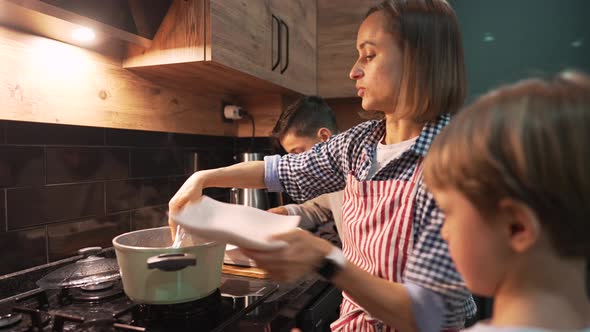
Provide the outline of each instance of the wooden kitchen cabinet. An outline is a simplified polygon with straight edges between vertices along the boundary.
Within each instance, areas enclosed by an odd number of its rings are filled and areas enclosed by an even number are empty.
[[[316,61],[316,0],[175,0],[152,42],[152,47],[148,49],[129,44],[123,67],[162,84],[190,90],[200,94],[220,93],[225,94],[263,94],[296,92],[304,94],[317,94]]]
[[[281,30],[281,50],[280,64],[279,68],[282,73],[279,79],[280,84],[286,87],[304,94],[317,94],[317,49],[316,45],[317,17],[317,0],[272,0],[271,7],[271,11],[278,19],[282,21]],[[289,44],[286,43],[288,39]]]
[[[349,79],[349,73],[358,56],[356,49],[356,38],[358,29],[370,7],[379,3],[379,0],[318,0],[318,25],[317,30],[318,42],[318,91],[320,95],[327,98],[356,97],[355,82]]]
[[[272,32],[270,4],[270,0],[215,0],[206,2],[209,7],[209,24],[206,60],[216,62],[259,78],[275,82],[279,81],[277,72],[271,70],[271,53],[277,46],[272,47]]]

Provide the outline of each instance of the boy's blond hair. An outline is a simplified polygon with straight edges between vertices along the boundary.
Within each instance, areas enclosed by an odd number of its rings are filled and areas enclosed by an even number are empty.
[[[492,216],[502,198],[511,198],[525,203],[536,213],[558,253],[564,256],[577,257],[590,257],[590,171],[590,77],[574,72],[565,72],[550,80],[531,79],[503,87],[484,96],[458,114],[447,128],[440,133],[433,144],[425,162],[425,182],[432,188],[444,189],[451,188],[461,191],[484,215]]]

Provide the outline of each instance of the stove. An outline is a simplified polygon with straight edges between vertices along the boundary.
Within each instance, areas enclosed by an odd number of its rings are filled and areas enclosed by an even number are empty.
[[[46,290],[38,289],[11,298],[7,301],[0,301],[0,332],[17,331],[43,332],[48,331],[154,331],[222,331],[244,317],[255,314],[258,308],[279,286],[271,281],[227,275],[222,275],[222,286],[206,297],[190,302],[166,305],[156,305],[136,304],[125,296],[120,280],[86,287],[53,289]]]

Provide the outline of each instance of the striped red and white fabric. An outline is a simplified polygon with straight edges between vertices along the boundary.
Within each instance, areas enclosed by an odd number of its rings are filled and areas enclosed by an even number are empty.
[[[401,282],[407,258],[413,248],[413,214],[418,178],[421,174],[422,163],[419,162],[410,181],[394,180],[370,181],[358,181],[351,173],[347,177],[347,182],[344,194],[342,231],[340,235],[343,243],[343,252],[348,260],[366,271],[381,278],[397,282]],[[394,331],[394,329],[373,318],[357,304],[344,292],[339,320],[330,325],[333,331],[353,331],[358,332],[371,331]]]

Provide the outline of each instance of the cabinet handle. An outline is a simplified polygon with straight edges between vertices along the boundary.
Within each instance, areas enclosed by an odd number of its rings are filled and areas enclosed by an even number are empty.
[[[286,59],[284,67],[282,68],[281,69],[280,73],[283,74],[287,69],[289,65],[289,53],[290,55],[289,46],[289,28],[287,24],[282,20],[280,20],[281,25],[285,27],[286,37]],[[280,29],[279,32],[280,34]]]
[[[274,28],[274,23],[276,20],[277,26],[277,57],[276,61],[272,66],[272,71],[273,71],[279,66],[281,58],[281,51],[282,47],[281,42],[281,24],[278,18],[273,14],[271,14],[273,22],[271,31],[274,33],[275,29]],[[272,53],[273,49],[271,44],[271,62],[272,60]],[[270,39],[274,41],[274,38]]]

